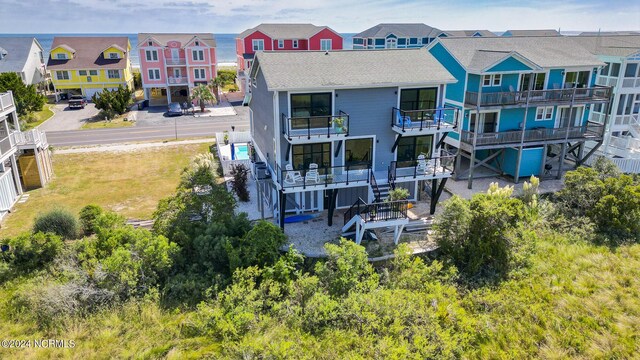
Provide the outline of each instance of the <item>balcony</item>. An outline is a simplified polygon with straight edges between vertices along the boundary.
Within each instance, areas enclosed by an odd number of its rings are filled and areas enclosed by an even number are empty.
[[[614,87],[617,85],[618,77],[600,76],[598,76],[596,80],[596,85]]]
[[[167,83],[170,85],[184,85],[188,84],[188,78],[186,77],[169,77]]]
[[[598,86],[591,88],[575,88],[544,90],[518,91],[502,92],[480,93],[466,91],[465,105],[475,107],[479,105],[481,107],[520,107],[529,104],[529,106],[545,105],[568,104],[572,102],[575,104],[584,104],[602,102],[608,102],[611,92],[611,88]]]
[[[16,145],[20,148],[32,148],[36,147],[40,148],[44,148],[48,147],[48,143],[46,133],[36,129],[22,132],[16,132],[12,133]]]
[[[0,140],[0,157],[4,157],[4,155],[14,153],[16,150],[14,134],[9,134],[9,136],[7,136]]]
[[[391,125],[393,130],[399,133],[432,133],[443,130],[448,131],[455,129],[457,126],[459,113],[458,109],[443,107],[435,109],[413,110],[402,110],[392,107],[392,118]]]
[[[343,166],[322,166],[314,170],[308,167],[292,170],[284,170],[278,165],[276,165],[276,181],[283,190],[291,190],[298,191],[342,188],[353,186],[356,184],[363,186],[369,183],[372,171],[370,163],[353,165]]]
[[[186,59],[184,58],[165,58],[165,64],[168,66],[186,66]]]
[[[13,110],[15,107],[12,95],[11,93],[1,93],[0,96],[0,113],[2,113],[6,111]]]
[[[317,141],[327,138],[343,138],[349,135],[349,115],[343,111],[339,111],[339,115],[299,117],[288,117],[284,114],[281,114],[281,124],[282,132],[290,143],[305,143]]]
[[[522,142],[530,145],[550,143],[558,143],[567,140],[598,140],[602,139],[604,132],[604,125],[592,123],[584,126],[556,128],[541,128],[524,130],[524,135],[521,130],[506,131],[476,134],[473,132],[462,130],[460,136],[461,143],[472,145],[474,144],[474,137],[476,137],[475,146],[489,148],[493,147],[512,146],[517,146]]]
[[[393,161],[389,167],[388,176],[388,180],[390,184],[409,180],[426,180],[450,177],[454,170],[455,154],[442,150],[441,149],[438,155],[430,158],[407,162],[401,162]]]

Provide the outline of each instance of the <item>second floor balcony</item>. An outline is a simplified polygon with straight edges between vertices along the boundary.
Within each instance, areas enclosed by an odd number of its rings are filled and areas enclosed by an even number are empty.
[[[465,105],[469,107],[520,107],[528,104],[531,106],[544,105],[567,104],[571,103],[578,104],[601,103],[608,102],[612,91],[610,87],[597,86],[589,88],[573,88],[521,91],[493,92],[480,93],[467,91],[465,97]]]
[[[282,133],[290,143],[297,143],[312,142],[328,138],[342,138],[348,136],[349,132],[349,114],[339,110],[338,115],[325,115],[298,117],[288,117],[284,114],[281,114],[281,123]]]
[[[168,66],[185,66],[186,64],[186,59],[184,58],[165,58],[165,64]]]
[[[408,132],[412,133],[435,132],[443,130],[449,131],[457,127],[459,114],[458,109],[446,107],[442,107],[435,109],[409,110],[403,110],[393,107],[392,110],[392,118],[391,125],[393,130],[400,133],[404,133]]]
[[[11,111],[16,108],[11,94],[7,92],[8,93],[0,93],[0,114],[6,111]]]
[[[282,189],[298,190],[316,190],[325,188],[334,189],[368,184],[371,178],[372,168],[368,162],[359,164],[332,166],[324,166],[321,164],[312,164],[299,168],[295,168],[285,165],[284,170],[276,163],[275,180]]]
[[[477,148],[487,148],[509,146],[516,146],[522,143],[526,145],[535,145],[549,143],[557,143],[570,140],[602,140],[605,128],[603,124],[590,123],[583,126],[579,126],[556,128],[541,128],[496,132],[475,133],[470,131],[462,130],[460,133],[460,138],[461,144],[473,145]]]
[[[188,79],[185,75],[185,77],[173,77],[169,76],[167,80],[168,84],[173,85],[173,84],[180,85],[188,84]]]

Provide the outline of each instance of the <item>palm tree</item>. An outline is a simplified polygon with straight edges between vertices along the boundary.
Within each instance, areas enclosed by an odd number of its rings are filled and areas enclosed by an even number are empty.
[[[202,84],[194,88],[192,94],[193,98],[198,100],[201,109],[201,113],[205,111],[205,102],[211,102],[216,101],[216,97],[212,93],[207,85]]]
[[[214,77],[216,78],[211,79],[209,85],[213,88],[215,92],[215,96],[219,103],[220,96],[219,98],[219,90],[220,86],[224,86],[226,84],[225,83],[224,79],[219,76]]]

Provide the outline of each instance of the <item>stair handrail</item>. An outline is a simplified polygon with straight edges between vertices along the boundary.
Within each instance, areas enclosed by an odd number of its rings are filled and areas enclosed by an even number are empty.
[[[396,161],[391,161],[389,166],[388,169],[388,183],[391,190],[395,189],[396,171],[397,165]]]
[[[373,191],[374,195],[374,201],[377,202],[381,201],[381,193],[378,186],[373,170],[370,175],[370,185]]]
[[[363,208],[364,209],[367,205],[367,204],[363,199],[359,197],[349,209],[345,212],[343,217],[344,223],[345,226],[355,215],[360,215]]]
[[[344,215],[344,226],[356,215],[360,215],[363,221],[367,222],[370,221],[384,221],[404,218],[408,218],[408,200],[384,201],[368,204],[360,198],[349,208],[349,209]],[[368,214],[369,218],[361,215]]]

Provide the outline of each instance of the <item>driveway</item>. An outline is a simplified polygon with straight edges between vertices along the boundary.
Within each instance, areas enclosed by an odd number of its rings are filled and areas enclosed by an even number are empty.
[[[99,110],[95,108],[94,103],[87,104],[84,109],[70,109],[67,103],[58,103],[53,107],[54,115],[48,120],[38,127],[40,130],[49,131],[56,131],[79,130],[83,124],[85,120],[89,119],[98,114]]]
[[[204,122],[225,124],[232,124],[237,123],[239,127],[246,127],[249,120],[249,108],[241,105],[242,104],[233,106],[233,107],[237,115],[232,115],[209,117],[197,117],[190,115],[183,115],[176,118],[169,117],[165,117],[164,114],[166,111],[166,106],[157,106],[146,108],[143,110],[137,111],[133,110],[130,117],[135,119],[137,127],[160,126],[170,124],[174,124],[174,119],[181,123],[200,123]]]

